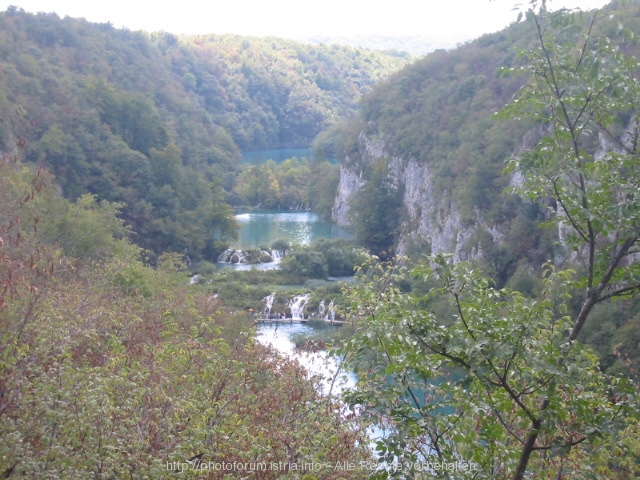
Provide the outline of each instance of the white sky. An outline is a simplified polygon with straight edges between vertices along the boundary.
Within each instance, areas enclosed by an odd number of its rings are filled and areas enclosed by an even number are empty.
[[[150,1],[128,0],[0,0],[0,12],[12,4],[30,12],[55,12],[61,17],[68,16],[86,19],[93,22],[111,22],[114,26],[137,30],[155,31],[162,30],[177,34],[231,33],[258,36],[272,35],[289,38],[303,38],[314,35],[330,35],[353,36],[374,34],[387,35],[417,35],[429,37],[469,39],[504,28],[518,16],[513,7],[529,4],[529,0],[316,0],[156,0]],[[609,0],[549,0],[551,7],[579,7],[583,9],[595,8],[607,4]]]

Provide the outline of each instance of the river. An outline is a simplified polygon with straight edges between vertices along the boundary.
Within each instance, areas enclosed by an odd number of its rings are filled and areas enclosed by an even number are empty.
[[[260,210],[236,214],[240,228],[238,242],[232,248],[243,250],[264,246],[269,247],[275,241],[281,239],[287,240],[291,244],[307,245],[319,238],[350,238],[349,232],[323,219],[313,212]],[[318,387],[324,394],[339,395],[346,389],[355,387],[357,378],[354,372],[342,370],[340,359],[323,350],[314,352],[296,350],[295,339],[315,334],[319,331],[307,323],[282,323],[264,323],[258,326],[257,341],[265,345],[270,345],[282,354],[295,359],[312,375],[319,379]],[[333,318],[333,301],[326,307],[323,300],[320,311],[314,314],[321,318]],[[374,428],[368,432],[373,443],[382,436],[381,430]],[[275,293],[265,299],[265,310],[270,312]],[[302,307],[297,315],[292,305],[291,310],[293,317],[303,317]],[[248,265],[235,265],[235,268],[255,268]],[[258,268],[270,268],[265,263]],[[337,325],[324,328],[343,328]]]
[[[310,335],[316,331],[311,326],[299,323],[274,323],[270,324],[261,324],[257,331],[257,341],[264,345],[269,345],[284,355],[297,360],[308,371],[310,376],[314,376],[319,379],[318,387],[324,394],[339,396],[345,389],[351,389],[356,386],[357,378],[353,372],[342,369],[340,359],[330,355],[326,351],[310,352],[296,350],[293,339],[302,335]],[[367,431],[372,452],[376,450],[377,441],[386,435],[385,431],[378,426],[370,426]],[[338,325],[331,328],[342,328]]]
[[[307,245],[319,238],[350,238],[349,232],[323,219],[314,212],[304,211],[289,211],[256,210],[249,212],[239,213],[235,216],[239,224],[239,239],[231,247],[238,250],[247,250],[262,246],[269,247],[275,240],[284,239],[290,244]],[[313,374],[322,374],[325,378],[322,388],[329,392],[338,393],[347,385],[353,386],[355,382],[355,375],[339,375],[334,379],[339,364],[336,358],[328,356],[326,352],[296,352],[293,338],[312,335],[315,331],[313,327],[302,323],[288,323],[270,324],[259,325],[258,334],[258,341],[272,346],[285,355],[294,357]],[[322,309],[318,315],[328,317],[333,314],[333,302],[326,309],[322,301]],[[261,264],[262,268],[277,267],[277,261],[272,264]],[[274,294],[266,299],[266,309],[271,310],[268,298],[273,302]],[[254,268],[250,265],[234,264],[235,268]],[[297,315],[291,306],[292,316],[302,315],[302,311]]]

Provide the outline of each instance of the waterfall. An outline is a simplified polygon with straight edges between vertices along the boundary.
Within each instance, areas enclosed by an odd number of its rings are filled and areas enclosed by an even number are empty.
[[[328,320],[333,322],[335,319],[335,309],[334,302],[332,299],[330,303],[329,302],[327,317],[326,315],[325,320]]]
[[[218,260],[220,262],[228,262],[228,261],[231,251],[230,249],[227,249],[219,255]]]
[[[242,264],[246,263],[246,259],[243,251],[232,249],[226,249],[223,253],[219,255],[218,260],[220,262],[227,263]]]
[[[270,318],[271,312],[276,294],[273,291],[273,293],[263,299],[264,301],[265,299],[265,308],[263,312],[265,318]]]
[[[291,311],[291,318],[295,320],[296,319],[304,319],[304,308],[310,298],[310,294],[303,294],[305,295],[300,295],[293,298],[288,306]]]
[[[327,307],[325,304],[324,298],[320,303],[318,307],[318,318],[326,321],[335,322],[335,307],[334,302],[332,299]]]
[[[277,250],[260,250],[256,249],[246,250],[241,250],[230,248],[228,248],[218,256],[217,262],[231,264],[242,269],[245,267],[257,266],[257,268],[262,269],[261,266],[265,266],[270,265],[270,268],[276,268],[280,262],[281,258],[284,257],[284,252]]]
[[[305,309],[311,296],[311,292],[291,297],[287,302],[286,313],[281,311],[274,311],[276,292],[274,292],[263,299],[265,305],[262,314],[262,319],[274,319],[305,320]],[[333,323],[335,320],[335,308],[333,299],[327,307],[325,299],[322,299],[318,306],[317,312],[311,313],[310,319],[316,318],[322,320]]]

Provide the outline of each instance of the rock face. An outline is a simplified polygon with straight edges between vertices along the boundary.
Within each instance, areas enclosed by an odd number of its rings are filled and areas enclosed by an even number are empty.
[[[362,177],[362,171],[358,172],[342,165],[340,167],[340,179],[337,193],[332,212],[332,218],[338,225],[345,226],[349,225],[348,210],[348,202],[351,195],[357,191],[366,182]]]
[[[479,210],[473,222],[463,222],[455,201],[448,192],[440,192],[435,188],[433,175],[430,171],[428,163],[419,162],[410,158],[401,158],[390,153],[384,142],[377,138],[370,138],[363,134],[359,134],[359,158],[347,158],[342,164],[340,170],[340,180],[334,205],[332,219],[341,225],[348,225],[348,211],[349,199],[366,182],[362,174],[363,166],[385,158],[388,162],[390,179],[393,183],[404,186],[403,214],[400,239],[395,251],[400,255],[408,255],[415,252],[452,253],[457,261],[476,257],[481,254],[479,247],[469,240],[479,228],[485,231],[498,243],[503,237],[499,227],[486,225]]]
[[[480,239],[490,239],[494,245],[505,245],[509,226],[507,222],[500,224],[489,222],[480,207],[475,208],[472,220],[462,218],[455,196],[437,186],[428,162],[421,162],[413,158],[404,158],[394,154],[393,149],[378,136],[368,136],[361,132],[358,138],[358,153],[342,162],[340,169],[340,180],[331,218],[343,227],[349,224],[348,208],[351,196],[366,183],[363,173],[367,166],[381,160],[387,161],[390,182],[403,187],[404,192],[400,235],[396,251],[399,255],[408,256],[417,253],[451,253],[456,261],[476,259],[484,255]],[[523,151],[533,148],[542,136],[549,132],[544,128],[539,127],[526,133],[517,149]],[[602,158],[603,154],[620,147],[601,135],[595,158]],[[522,183],[522,174],[516,171],[509,180],[511,187]],[[559,223],[557,235],[559,240],[564,239],[563,224]],[[623,141],[635,124],[633,120],[623,136]],[[497,190],[494,195],[502,195]]]

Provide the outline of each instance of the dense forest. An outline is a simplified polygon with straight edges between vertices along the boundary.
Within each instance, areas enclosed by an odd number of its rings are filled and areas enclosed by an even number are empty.
[[[412,247],[403,253],[415,256],[432,252],[433,246],[420,234],[425,232],[416,228],[417,219],[407,212],[433,210],[433,228],[454,218],[460,239],[457,245],[449,245],[451,254],[458,248],[462,258],[473,259],[501,287],[507,285],[532,296],[539,288],[538,278],[546,261],[564,256],[556,226],[550,227],[550,213],[543,202],[524,201],[522,196],[505,194],[519,176],[502,174],[506,161],[514,155],[533,147],[544,130],[534,123],[501,118],[495,116],[517,93],[526,81],[526,76],[507,75],[508,71],[523,65],[522,53],[535,47],[535,31],[530,22],[521,22],[495,34],[487,35],[451,51],[435,52],[390,76],[364,97],[359,115],[345,127],[337,150],[342,152],[343,164],[368,181],[351,197],[350,223],[360,242],[383,257],[394,250],[401,238]],[[603,367],[613,372],[627,371],[623,360],[615,354],[617,346],[628,345],[628,334],[637,330],[636,302],[622,302],[595,312],[582,336],[596,346],[603,359]],[[602,16],[593,26],[593,34],[615,36],[620,17],[630,32],[640,31],[640,11],[635,3],[612,3],[605,10],[611,17]],[[425,199],[403,196],[405,185],[411,182],[411,175],[399,176],[396,165],[414,162],[431,176],[431,189]],[[608,146],[601,133],[589,136],[584,142],[584,149],[593,153]],[[376,142],[383,145],[383,153],[377,158],[369,154]],[[626,52],[639,52],[637,44],[624,40]],[[590,132],[596,132],[599,127],[590,127]]]
[[[135,241],[156,256],[166,251],[187,252],[194,259],[214,259],[236,232],[229,202],[260,201],[238,194],[244,187],[235,184],[241,169],[240,152],[246,150],[291,147],[309,148],[319,132],[354,113],[361,95],[382,78],[408,62],[405,57],[338,46],[312,46],[279,39],[213,35],[181,38],[166,32],[147,34],[50,14],[32,15],[13,7],[0,14],[0,116],[8,120],[0,126],[0,150],[11,151],[21,135],[28,141],[24,155],[26,162],[46,165],[65,197],[73,200],[88,192],[103,200],[122,203],[121,216],[132,229]],[[333,192],[325,189],[325,198],[306,192],[303,184],[295,195],[314,199],[278,198],[279,206],[320,208],[331,202]],[[319,159],[332,154],[319,152]]]

